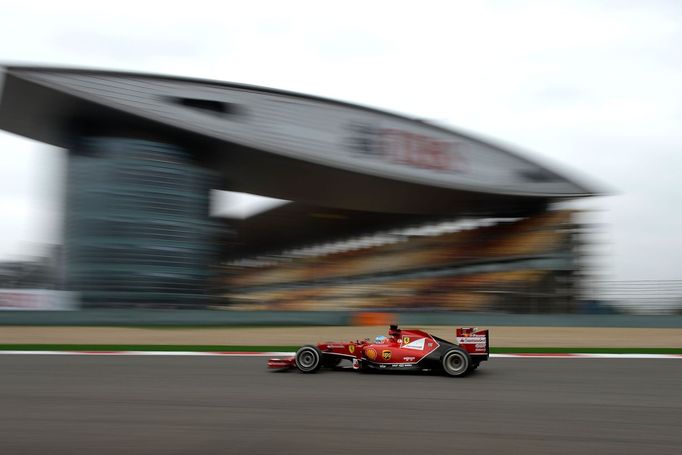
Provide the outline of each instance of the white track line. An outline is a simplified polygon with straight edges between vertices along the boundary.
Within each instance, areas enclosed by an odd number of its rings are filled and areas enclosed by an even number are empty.
[[[600,358],[617,359],[682,359],[682,354],[649,354],[627,353],[620,354],[616,353],[559,353],[555,354],[549,353],[522,353],[520,354],[490,354],[490,358],[545,358],[568,359],[596,359]]]
[[[204,356],[243,357],[260,357],[283,356],[292,356],[296,353],[290,352],[222,352],[200,351],[80,351],[34,350],[0,350],[0,355],[84,355],[107,356]]]
[[[186,356],[241,357],[265,357],[294,356],[294,352],[221,352],[199,351],[61,351],[45,350],[41,351],[33,350],[0,350],[0,355],[83,355],[106,356]],[[646,354],[628,353],[624,354],[602,353],[522,353],[518,354],[491,354],[490,358],[544,358],[567,359],[677,359],[682,360],[682,354]]]

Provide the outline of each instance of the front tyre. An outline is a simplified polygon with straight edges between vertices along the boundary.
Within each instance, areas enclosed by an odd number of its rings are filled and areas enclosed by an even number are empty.
[[[470,356],[464,349],[458,348],[452,348],[443,355],[441,359],[441,364],[445,373],[450,376],[457,377],[466,375],[470,370],[472,363]]]
[[[297,369],[303,373],[313,373],[319,370],[322,364],[322,353],[316,346],[308,345],[300,348],[296,353],[295,360]]]

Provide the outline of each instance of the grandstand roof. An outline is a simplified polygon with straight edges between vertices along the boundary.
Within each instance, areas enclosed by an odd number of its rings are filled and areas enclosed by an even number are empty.
[[[227,253],[234,257],[294,249],[319,244],[328,244],[337,240],[346,240],[353,237],[359,237],[399,226],[418,225],[436,221],[435,217],[423,215],[410,215],[360,211],[308,205],[301,203],[293,202],[248,218],[230,221],[230,226],[237,234],[228,241],[229,247]]]
[[[593,195],[595,190],[508,149],[457,131],[389,112],[313,96],[248,85],[166,76],[106,71],[37,67],[11,66],[4,69],[4,81],[0,95],[0,129],[66,148],[74,134],[146,134],[154,138],[161,136],[182,143],[195,152],[198,158],[222,173],[223,188],[301,202],[306,205],[334,207],[345,210],[423,215],[496,215],[538,210],[551,201]],[[296,210],[295,205],[281,210]]]

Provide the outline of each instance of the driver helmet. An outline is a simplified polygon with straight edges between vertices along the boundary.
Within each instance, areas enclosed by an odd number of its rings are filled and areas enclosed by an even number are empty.
[[[375,344],[381,344],[385,342],[388,338],[387,337],[383,335],[380,335],[375,338]]]

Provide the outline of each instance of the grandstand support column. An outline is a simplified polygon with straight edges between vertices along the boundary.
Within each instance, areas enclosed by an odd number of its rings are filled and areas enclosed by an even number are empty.
[[[206,292],[217,253],[216,237],[218,224],[209,217],[209,194],[216,181],[214,173],[198,163],[196,157],[186,149],[168,141],[131,136],[88,135],[76,137],[70,148],[67,168],[66,201],[64,231],[66,286],[79,294],[84,307],[196,307],[208,304],[211,298]]]

